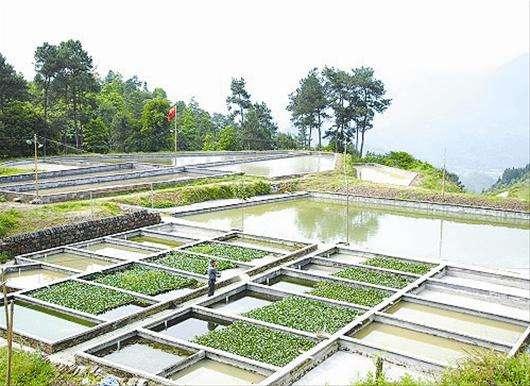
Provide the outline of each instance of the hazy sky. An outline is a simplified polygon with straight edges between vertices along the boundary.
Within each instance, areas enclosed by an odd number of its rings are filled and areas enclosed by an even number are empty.
[[[492,69],[529,50],[529,4],[527,0],[457,0],[323,1],[250,1],[198,1],[119,1],[115,0],[57,1],[0,0],[0,52],[29,79],[33,77],[33,55],[36,47],[46,41],[54,43],[70,38],[79,39],[93,57],[98,73],[104,74],[110,69],[121,72],[126,77],[136,74],[151,87],[163,86],[171,99],[188,99],[194,96],[203,107],[211,111],[224,111],[231,76],[245,76],[252,96],[269,104],[283,129],[288,123],[288,117],[284,111],[288,95],[296,86],[299,79],[312,67],[326,64],[348,68],[363,64],[375,67],[378,76],[394,85],[417,74],[435,71],[478,72]]]

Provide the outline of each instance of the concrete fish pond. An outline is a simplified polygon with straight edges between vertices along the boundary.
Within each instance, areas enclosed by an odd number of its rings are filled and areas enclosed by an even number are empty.
[[[241,209],[236,205],[227,205],[186,212],[180,209],[173,214],[182,222],[228,230],[241,227],[247,232],[259,235],[330,244],[345,242],[358,249],[395,256],[412,257],[418,256],[446,261],[453,264],[479,265],[525,273],[529,277],[530,232],[528,214],[485,210],[475,210],[450,205],[438,206],[420,202],[368,199],[351,197],[348,205],[346,196],[315,193],[297,193],[292,195],[256,198],[245,203],[243,225],[241,225]],[[337,256],[344,259],[348,256]]]
[[[491,351],[508,356],[525,349],[530,331],[530,281],[519,276],[413,256],[405,258],[363,251],[344,245],[315,244],[229,230],[224,231],[178,222],[170,222],[17,257],[17,264],[6,270],[7,280],[16,280],[16,273],[35,270],[63,275],[10,292],[9,298],[15,301],[14,335],[26,345],[40,348],[54,360],[96,365],[118,376],[140,377],[155,385],[232,385],[243,384],[282,385],[349,384],[375,371],[376,358],[382,358],[385,374],[393,380],[408,374],[419,381],[434,379],[446,366],[453,366],[473,353]],[[210,259],[215,259],[220,275],[214,295],[207,297],[207,270]],[[5,334],[5,316],[0,312],[0,331]]]

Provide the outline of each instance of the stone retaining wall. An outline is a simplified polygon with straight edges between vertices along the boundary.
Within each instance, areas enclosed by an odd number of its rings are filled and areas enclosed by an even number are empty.
[[[36,232],[17,235],[0,240],[0,252],[4,252],[12,256],[34,252],[72,243],[104,236],[159,223],[162,221],[158,213],[151,213],[145,210],[142,210],[118,216],[82,222],[44,229]]]

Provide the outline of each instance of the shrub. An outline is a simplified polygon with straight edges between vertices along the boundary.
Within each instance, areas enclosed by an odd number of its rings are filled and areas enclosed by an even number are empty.
[[[262,258],[270,254],[269,252],[250,248],[226,244],[211,242],[205,242],[186,248],[187,251],[220,257],[223,257],[235,260],[246,262],[256,259]]]
[[[312,332],[323,332],[334,333],[342,327],[353,320],[358,315],[357,311],[340,306],[332,306],[319,301],[297,297],[288,297],[266,306],[252,310],[244,315],[256,319],[300,330]]]
[[[12,386],[35,386],[52,385],[56,376],[57,371],[53,365],[45,357],[38,353],[33,353],[18,351],[13,351],[12,374]],[[2,382],[5,380],[7,364],[7,349],[3,346],[0,350],[0,378]]]
[[[242,196],[247,197],[270,194],[272,190],[270,183],[265,180],[259,179],[246,179],[241,181],[236,181],[232,180],[213,183],[199,183],[186,186],[181,186],[157,191],[152,195],[148,193],[140,196],[127,196],[117,200],[127,204],[139,205],[147,207],[165,208],[174,206],[185,205],[212,200],[235,198]]]
[[[445,371],[439,384],[442,386],[459,385],[482,385],[486,386],[493,385],[508,385],[521,386],[530,384],[530,354],[522,353],[515,357],[509,357],[500,353],[490,352],[479,356],[476,356],[462,363],[457,367],[453,369],[449,369]]]
[[[72,281],[67,281],[50,287],[37,290],[31,293],[30,296],[45,301],[53,303],[69,308],[93,314],[99,314],[126,304],[129,304],[135,301],[134,297],[128,294],[113,290],[88,284]]]
[[[210,259],[206,257],[180,252],[174,252],[166,256],[154,260],[155,263],[167,266],[173,268],[205,275],[207,271]],[[217,260],[217,269],[220,271],[238,267],[233,262],[225,260]]]
[[[20,213],[13,209],[11,209],[0,213],[0,237],[6,236],[17,224],[20,218]]]
[[[315,345],[314,341],[291,334],[272,330],[267,328],[255,326],[241,321],[237,321],[225,328],[212,331],[204,335],[196,337],[194,341],[199,344],[233,353],[239,355],[259,361],[278,366],[284,366],[303,352],[308,350]]]
[[[365,261],[363,264],[371,266],[389,269],[417,274],[422,275],[426,273],[435,266],[433,264],[412,262],[399,259],[395,258],[383,257],[372,257]]]
[[[402,288],[408,285],[408,284],[414,280],[401,275],[388,272],[371,270],[359,267],[349,267],[334,274],[334,276],[357,281],[397,288]]]
[[[152,296],[173,290],[189,287],[193,288],[200,285],[196,279],[175,275],[159,269],[148,267],[144,267],[136,264],[131,267],[121,270],[108,273],[101,273],[95,274],[93,280],[99,283],[140,293]]]
[[[385,291],[375,288],[355,287],[326,281],[316,282],[315,289],[309,293],[313,295],[356,304],[372,307],[380,303],[384,298],[388,296]]]

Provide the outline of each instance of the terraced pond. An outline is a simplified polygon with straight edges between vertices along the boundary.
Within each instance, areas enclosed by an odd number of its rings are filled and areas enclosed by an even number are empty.
[[[423,257],[446,260],[451,263],[471,264],[516,270],[526,273],[530,270],[529,256],[530,252],[530,239],[529,224],[522,221],[505,221],[467,216],[446,216],[415,210],[398,210],[394,208],[369,206],[350,204],[347,220],[345,203],[307,198],[262,204],[244,208],[244,230],[249,233],[296,240],[331,243],[348,240],[352,247],[396,256]],[[187,216],[182,219],[199,224],[228,230],[241,227],[241,209],[237,208]]]

